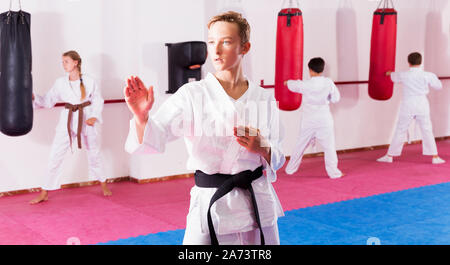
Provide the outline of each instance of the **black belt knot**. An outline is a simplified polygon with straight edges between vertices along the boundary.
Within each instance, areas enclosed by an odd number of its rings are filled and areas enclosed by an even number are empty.
[[[218,188],[211,198],[207,215],[208,226],[212,245],[219,245],[212,220],[210,210],[215,201],[216,201],[231,191],[235,187],[241,188],[249,191],[250,193],[256,221],[260,230],[261,245],[265,245],[265,242],[256,201],[256,198],[251,183],[263,175],[263,167],[261,166],[253,171],[249,170],[246,170],[234,175],[226,174],[221,174],[219,173],[210,175],[198,170],[195,173],[195,184],[199,187],[204,187],[209,188],[213,187]]]

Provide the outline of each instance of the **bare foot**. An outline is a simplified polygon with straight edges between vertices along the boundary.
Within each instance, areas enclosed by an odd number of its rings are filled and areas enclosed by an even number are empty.
[[[108,186],[107,188],[106,182],[102,182],[101,185],[104,196],[111,196],[112,194],[111,190],[109,190]]]
[[[48,192],[46,190],[42,190],[39,196],[34,199],[30,201],[30,204],[34,205],[35,204],[39,204],[37,203],[43,202],[48,200]]]

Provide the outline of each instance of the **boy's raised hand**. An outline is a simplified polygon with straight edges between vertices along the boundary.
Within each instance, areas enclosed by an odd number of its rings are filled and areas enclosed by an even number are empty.
[[[153,86],[149,86],[148,91],[144,84],[139,77],[135,77],[131,76],[131,77],[127,79],[127,85],[124,89],[124,94],[127,105],[130,110],[134,115],[138,123],[143,124],[147,122],[148,118],[148,113],[152,106],[154,102],[154,97]]]

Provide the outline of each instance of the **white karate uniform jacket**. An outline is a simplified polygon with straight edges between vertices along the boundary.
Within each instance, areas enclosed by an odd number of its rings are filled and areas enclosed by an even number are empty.
[[[389,149],[388,154],[392,156],[397,156],[401,154],[402,149],[409,126],[414,118],[421,129],[422,136],[423,152],[424,155],[437,155],[437,150],[432,130],[432,126],[430,116],[430,110],[429,103],[427,96],[430,86],[434,89],[442,89],[442,84],[435,74],[425,71],[419,67],[411,67],[408,71],[391,73],[391,80],[395,83],[402,84],[402,99],[400,105],[399,114],[396,129]]]
[[[289,80],[287,83],[288,89],[293,92],[302,94],[302,106],[301,106],[303,115],[302,122],[302,127],[323,127],[333,125],[333,120],[328,103],[337,103],[340,99],[340,94],[333,81],[329,78],[321,76],[317,76],[305,81],[299,80]]]
[[[165,101],[153,116],[149,118],[145,131],[142,145],[138,142],[134,118],[130,122],[130,129],[125,148],[130,153],[163,153],[167,143],[179,137],[184,137],[189,157],[186,165],[189,170],[200,170],[208,174],[222,173],[227,174],[235,174],[245,170],[254,170],[263,164],[266,175],[252,182],[263,227],[276,225],[277,218],[284,215],[281,205],[271,183],[276,180],[276,170],[283,166],[285,158],[280,149],[280,145],[283,132],[280,124],[276,102],[271,92],[260,87],[249,81],[249,87],[243,96],[236,100],[229,97],[213,74],[209,73],[205,79],[185,84]],[[217,235],[244,232],[257,228],[249,193],[239,188],[235,188],[216,202],[211,209],[211,215]],[[213,188],[202,188],[195,186],[191,189],[191,197],[186,232],[193,231],[207,235],[209,230],[207,223],[207,212],[211,197],[217,189]],[[271,158],[270,165],[259,155],[248,151],[243,147],[239,145],[233,133],[233,128],[236,124],[250,126],[260,129],[263,136],[270,142],[271,150]],[[247,113],[250,118],[245,121],[241,119]],[[185,243],[187,239],[191,235],[185,235]],[[180,126],[186,129],[180,131]]]
[[[289,174],[295,173],[300,165],[305,150],[315,139],[323,147],[324,151],[325,166],[329,177],[337,177],[342,175],[337,166],[338,162],[335,147],[334,124],[329,105],[330,102],[335,103],[340,100],[340,94],[333,81],[329,78],[321,76],[317,76],[305,81],[299,80],[288,80],[287,85],[288,89],[293,92],[302,94],[302,117],[299,136],[292,155],[286,168],[286,172]]]
[[[399,72],[391,72],[391,80],[395,83],[400,83],[403,85],[401,106],[400,109],[400,115],[430,115],[429,103],[426,96],[429,92],[429,86],[437,90],[442,89],[442,84],[435,74],[430,72],[425,71],[419,67],[411,67],[409,71]]]
[[[91,104],[83,109],[84,115],[83,119],[85,121],[90,118],[97,118],[97,122],[102,123],[102,113],[104,101],[101,95],[101,92],[93,78],[88,75],[83,74],[82,77],[86,92],[86,98],[81,102],[80,80],[73,81],[69,81],[69,75],[66,75],[57,79],[51,89],[43,96],[35,95],[35,99],[33,102],[35,108],[50,108],[54,107],[56,103],[69,103],[74,105],[84,103],[82,102],[91,101]],[[56,128],[56,131],[62,131],[67,132],[67,119],[69,110],[63,107],[60,113],[59,121]],[[78,127],[78,112],[74,112],[72,116],[72,121],[71,128],[72,132],[76,134]],[[83,122],[82,134],[92,133],[96,133],[94,126],[88,126]]]

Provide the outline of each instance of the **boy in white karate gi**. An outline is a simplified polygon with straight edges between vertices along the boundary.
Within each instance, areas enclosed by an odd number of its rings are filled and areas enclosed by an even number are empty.
[[[152,117],[148,117],[154,101],[153,87],[146,88],[142,81],[137,77],[130,77],[124,91],[126,101],[130,110],[135,115],[130,122],[130,131],[124,148],[131,153],[164,153],[166,143],[180,137],[184,138],[189,156],[186,167],[190,170],[196,170],[195,177],[196,184],[191,190],[191,199],[183,244],[275,244],[279,244],[277,218],[284,214],[277,196],[271,183],[276,180],[276,170],[283,166],[285,158],[280,149],[278,110],[272,91],[266,90],[245,78],[242,67],[242,58],[250,49],[249,35],[250,27],[245,19],[238,13],[230,11],[212,18],[208,24],[208,54],[216,71],[215,75],[209,72],[205,79],[185,84],[166,100]],[[213,198],[224,187],[211,187],[197,180],[216,180],[222,177],[237,185],[214,202]],[[235,122],[248,115],[252,117],[244,123]],[[182,131],[176,131],[180,124],[188,126]],[[248,183],[247,175],[252,177],[253,181]],[[210,202],[212,206],[209,211]]]
[[[71,148],[72,140],[80,149],[83,145],[87,150],[87,154],[89,170],[89,175],[95,178],[101,182],[102,191],[105,196],[109,196],[112,194],[106,184],[106,177],[103,171],[102,164],[100,158],[100,152],[97,133],[94,126],[95,122],[102,122],[101,114],[104,102],[100,90],[96,84],[95,80],[87,75],[81,75],[81,58],[76,51],[68,51],[62,55],[63,66],[68,75],[57,79],[51,89],[43,96],[33,95],[33,104],[35,108],[52,108],[57,102],[63,102],[67,105],[62,109],[56,129],[56,133],[53,141],[47,170],[40,195],[31,201],[31,205],[48,200],[48,191],[59,189],[60,187],[59,179],[61,174],[63,158],[67,151]],[[69,116],[71,107],[75,111]],[[82,110],[82,115],[80,123],[78,119]]]
[[[432,125],[430,117],[430,109],[427,97],[430,87],[437,90],[442,89],[442,84],[434,73],[424,71],[421,67],[422,57],[420,53],[415,52],[408,55],[408,62],[410,66],[410,70],[403,72],[392,72],[388,71],[385,75],[390,75],[393,82],[402,84],[403,90],[402,100],[400,106],[398,120],[393,138],[386,155],[376,161],[392,163],[394,156],[400,156],[408,129],[414,118],[421,129],[422,139],[422,151],[423,155],[432,156],[432,164],[440,164],[446,162],[439,157],[432,129]]]
[[[302,118],[299,135],[291,157],[287,165],[285,170],[287,174],[292,174],[297,171],[301,163],[304,152],[310,143],[314,140],[323,147],[326,172],[330,178],[335,179],[343,176],[342,172],[338,169],[338,160],[335,147],[334,124],[328,103],[337,103],[340,99],[340,93],[332,80],[322,76],[325,64],[322,58],[317,57],[310,60],[308,64],[311,79],[306,81],[298,80],[292,80],[284,81],[290,91],[302,94]]]

